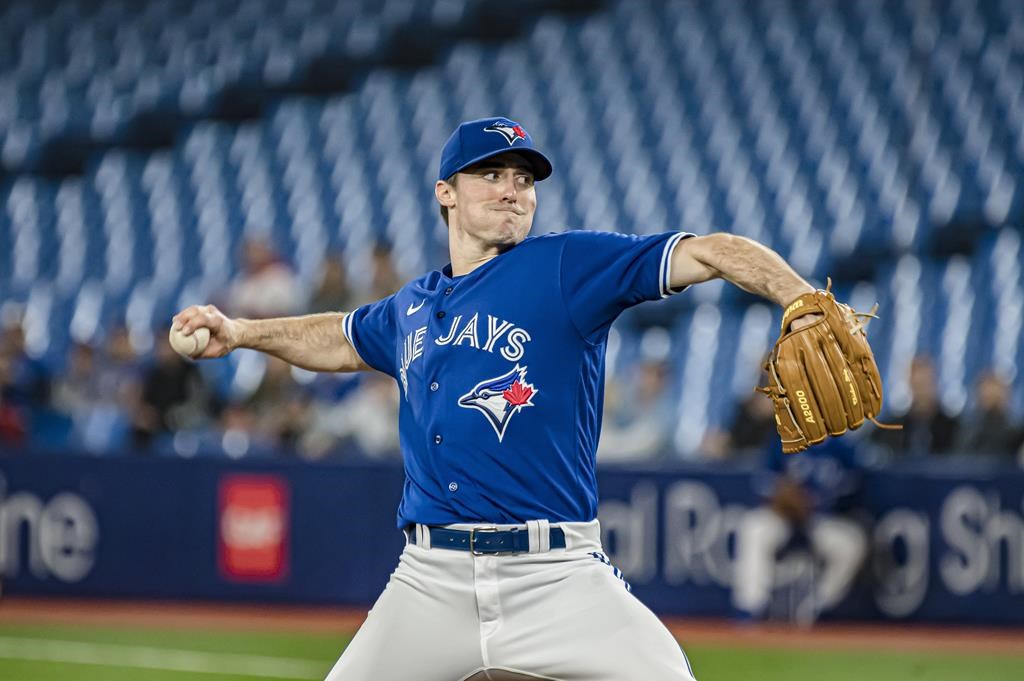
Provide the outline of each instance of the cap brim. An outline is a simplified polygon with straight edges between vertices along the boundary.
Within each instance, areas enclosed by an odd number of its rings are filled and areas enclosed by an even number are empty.
[[[455,169],[452,173],[453,174],[463,171],[471,166],[493,157],[508,153],[514,153],[519,154],[527,158],[532,167],[535,181],[541,181],[549,177],[553,171],[553,167],[550,161],[540,152],[531,148],[508,148],[486,153],[470,160]]]

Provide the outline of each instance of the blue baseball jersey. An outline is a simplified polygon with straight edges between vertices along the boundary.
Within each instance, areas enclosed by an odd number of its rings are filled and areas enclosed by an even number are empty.
[[[799,484],[807,492],[812,509],[817,512],[844,512],[853,505],[862,486],[862,468],[857,459],[856,451],[849,443],[847,438],[827,438],[824,442],[796,455],[783,453],[780,442],[776,440],[766,447],[761,468],[752,479],[756,490],[764,499],[770,499],[781,477],[785,477]]]
[[[450,266],[415,279],[392,296],[359,308],[344,318],[344,331],[364,363],[397,379],[400,392],[399,430],[406,478],[398,515],[399,528],[414,523],[434,525],[464,522],[519,523],[534,519],[568,522],[593,520],[598,510],[595,459],[601,424],[607,335],[612,322],[629,306],[670,296],[670,256],[676,243],[691,234],[672,232],[644,237],[603,232],[575,231],[529,238],[465,275],[453,277]]]

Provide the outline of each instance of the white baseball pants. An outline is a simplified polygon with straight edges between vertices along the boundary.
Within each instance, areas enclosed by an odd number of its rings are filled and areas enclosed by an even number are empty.
[[[769,604],[775,579],[775,554],[791,537],[793,530],[790,524],[770,508],[759,508],[746,512],[737,536],[736,557],[732,596],[734,607],[756,615],[762,614]],[[822,515],[813,518],[810,527],[810,539],[816,554],[823,560],[823,568],[815,583],[814,600],[818,612],[826,611],[839,603],[846,594],[866,556],[867,550],[867,533],[853,521],[837,516]]]
[[[417,544],[407,544],[384,591],[326,681],[505,681],[543,679],[551,681],[695,681],[684,651],[658,618],[631,594],[617,570],[608,563],[601,546],[598,522],[559,524],[566,536],[566,549],[535,550],[537,542],[531,541],[531,553],[500,556],[475,556],[468,552],[429,547],[429,538],[423,527],[417,526]]]

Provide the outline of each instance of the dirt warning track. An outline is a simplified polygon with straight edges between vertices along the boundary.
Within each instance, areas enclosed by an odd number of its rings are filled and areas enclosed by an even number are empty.
[[[335,633],[351,633],[361,624],[366,614],[363,610],[332,607],[164,602],[160,601],[121,601],[6,597],[0,601],[0,624],[40,624],[84,626],[175,628],[195,630],[211,629]],[[923,627],[906,625],[822,624],[808,630],[779,625],[739,625],[726,620],[665,618],[665,622],[682,643],[716,646],[804,649],[931,651],[1024,655],[1024,630],[1008,628]]]

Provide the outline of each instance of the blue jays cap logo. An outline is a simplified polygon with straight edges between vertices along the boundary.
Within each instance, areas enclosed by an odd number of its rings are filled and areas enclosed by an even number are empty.
[[[485,380],[477,384],[471,391],[460,397],[458,402],[460,406],[479,410],[487,419],[494,429],[500,442],[512,417],[524,408],[535,406],[531,400],[538,392],[534,385],[525,382],[527,367],[516,365],[512,370],[498,377]]]
[[[450,136],[442,149],[438,173],[438,180],[446,181],[455,174],[474,164],[502,153],[513,150],[518,152],[528,160],[534,172],[535,180],[540,181],[550,176],[552,172],[551,162],[538,150],[534,147],[534,141],[521,125],[503,116],[496,116],[467,121],[460,124]]]
[[[526,140],[526,131],[519,125],[506,119],[496,121],[484,128],[484,132],[492,132],[501,134],[506,140],[511,147],[517,140]]]

